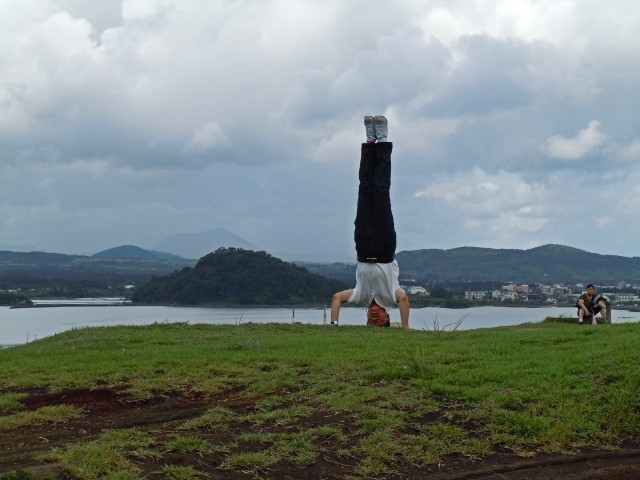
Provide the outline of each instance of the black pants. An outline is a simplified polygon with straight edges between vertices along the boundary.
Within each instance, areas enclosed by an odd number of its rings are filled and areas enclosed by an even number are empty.
[[[362,143],[359,178],[358,200],[354,236],[358,262],[381,263],[389,263],[394,260],[396,245],[396,237],[389,193],[391,181],[391,164],[392,142],[382,142],[378,143]]]

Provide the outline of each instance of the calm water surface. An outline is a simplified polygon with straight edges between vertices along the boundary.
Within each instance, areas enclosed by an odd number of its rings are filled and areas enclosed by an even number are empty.
[[[193,324],[271,323],[301,322],[307,324],[323,324],[329,322],[330,308],[303,309],[281,308],[232,308],[106,305],[102,306],[68,306],[12,309],[0,306],[0,346],[21,344],[75,328],[122,325],[145,325],[155,323],[187,322]],[[564,316],[575,318],[576,307],[545,307],[535,308],[513,307],[473,307],[465,309],[452,309],[427,307],[411,309],[410,328],[432,330],[437,323],[438,327],[452,329],[457,321],[464,317],[458,329],[473,329],[515,325],[523,323],[538,322],[549,316]],[[346,325],[366,325],[366,312],[364,308],[352,307],[342,307],[339,323]],[[640,313],[612,309],[612,323],[640,322]],[[391,322],[399,322],[398,309],[391,311]],[[87,299],[75,303],[87,303]]]

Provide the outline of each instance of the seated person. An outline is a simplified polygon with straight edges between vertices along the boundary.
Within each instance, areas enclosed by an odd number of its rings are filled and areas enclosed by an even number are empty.
[[[606,323],[607,313],[606,304],[602,298],[595,296],[595,288],[593,284],[589,284],[587,287],[586,292],[580,296],[576,305],[578,309],[579,324],[583,323],[584,318],[591,318],[592,323],[593,325],[597,324],[595,317],[599,312]]]

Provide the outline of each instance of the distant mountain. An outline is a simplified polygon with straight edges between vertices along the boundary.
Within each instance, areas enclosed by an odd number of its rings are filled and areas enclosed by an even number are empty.
[[[162,251],[154,250],[146,250],[146,251],[155,255],[158,259],[163,260],[184,260],[185,258],[178,255]]]
[[[29,266],[33,265],[37,266],[42,265],[70,265],[78,259],[84,256],[62,254],[58,253],[51,253],[38,251],[26,252],[0,251],[0,265],[21,266]],[[3,268],[0,272],[0,274],[4,272]]]
[[[352,254],[334,254],[296,253],[280,251],[269,251],[269,253],[276,257],[286,261],[292,262],[298,264],[309,263],[314,264],[340,262],[354,262],[355,252]]]
[[[116,247],[99,252],[91,256],[93,258],[114,260],[118,259],[127,260],[161,260],[180,259],[180,256],[164,252],[151,250],[146,250],[134,245],[124,245],[122,246]]]
[[[248,250],[260,250],[260,248],[239,236],[223,228],[219,228],[211,230],[187,234],[175,234],[168,237],[157,244],[153,245],[152,249],[172,253],[188,259],[198,259],[222,247],[231,247],[240,248]]]
[[[526,250],[465,247],[446,250],[432,249],[399,252],[396,257],[400,266],[400,281],[414,280],[419,283],[440,282],[484,282],[561,283],[594,283],[602,285],[612,285],[622,281],[636,284],[640,283],[640,258],[597,254],[562,245],[546,245]],[[0,289],[25,289],[47,286],[55,287],[60,296],[72,285],[76,290],[84,287],[134,284],[138,286],[155,276],[166,275],[196,265],[197,259],[173,258],[156,258],[157,252],[126,245],[98,253],[94,257],[41,252],[20,252],[0,251]],[[314,262],[302,264],[309,271],[353,286],[355,281],[355,263],[324,263]],[[277,277],[262,273],[264,252],[254,252],[257,265],[252,268],[249,254],[245,254],[243,265],[247,278],[254,278],[250,272],[255,269],[264,280],[273,279],[273,284],[278,285]],[[273,260],[287,264],[281,260],[268,256]],[[67,296],[80,295],[66,292]],[[233,269],[232,264],[224,264]]]
[[[154,278],[148,283],[137,288],[132,299],[137,303],[184,304],[194,305],[203,304],[234,305],[290,305],[328,302],[335,292],[346,288],[343,283],[311,273],[305,269],[278,259],[266,253],[233,248],[220,248],[214,252],[202,257],[193,268],[186,267],[165,278]]]
[[[101,295],[118,295],[124,293],[121,287],[128,285],[141,285],[154,276],[167,275],[175,271],[195,264],[194,260],[175,258],[164,259],[160,258],[123,258],[119,255],[115,255],[116,258],[105,258],[41,252],[14,252],[0,251],[0,290],[19,290],[26,292],[36,289],[38,294],[50,297],[64,297],[68,298]]]
[[[399,252],[396,257],[399,263],[402,278],[411,278],[421,281],[515,281],[529,283],[598,283],[603,284],[621,281],[640,282],[640,258],[597,254],[562,245],[544,245],[527,250],[463,247],[446,250],[432,249]]]
[[[35,246],[25,244],[15,245],[0,244],[0,251],[23,252],[27,252],[38,251],[38,250]]]

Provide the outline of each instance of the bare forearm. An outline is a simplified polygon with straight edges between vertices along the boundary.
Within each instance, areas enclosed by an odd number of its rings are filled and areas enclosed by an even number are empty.
[[[401,321],[402,328],[405,330],[409,330],[409,317],[410,307],[408,298],[405,297],[400,299],[399,304],[399,309]]]
[[[331,308],[331,323],[337,323],[339,318],[340,309],[342,304],[343,303],[347,302],[350,297],[352,290],[344,290],[333,295],[332,299]]]

